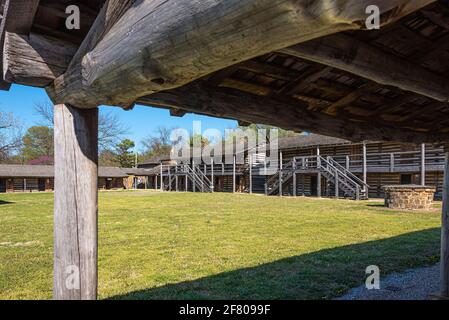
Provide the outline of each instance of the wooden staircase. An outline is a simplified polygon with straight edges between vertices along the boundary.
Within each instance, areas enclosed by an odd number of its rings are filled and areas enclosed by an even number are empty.
[[[266,182],[266,195],[283,194],[283,186],[291,182],[295,173],[320,173],[329,182],[334,186],[336,197],[341,196],[351,198],[355,200],[361,200],[368,199],[368,192],[369,186],[359,178],[330,157],[326,158],[319,156],[314,156],[310,157],[297,157],[288,163]]]

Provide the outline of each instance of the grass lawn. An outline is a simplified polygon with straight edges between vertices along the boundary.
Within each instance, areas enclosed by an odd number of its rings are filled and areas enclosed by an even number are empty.
[[[367,265],[378,265],[383,275],[395,271],[436,263],[439,258],[439,238],[440,214],[437,209],[433,212],[402,212],[383,209],[381,202],[358,202],[342,200],[265,197],[256,195],[159,193],[137,192],[101,192],[99,199],[99,298],[130,299],[327,299],[341,295],[364,280]],[[0,299],[50,299],[52,294],[52,216],[53,194],[2,194],[0,198]]]

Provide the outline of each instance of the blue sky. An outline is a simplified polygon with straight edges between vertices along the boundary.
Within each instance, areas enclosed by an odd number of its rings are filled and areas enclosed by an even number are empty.
[[[141,149],[141,140],[152,134],[156,128],[160,126],[183,128],[190,132],[192,131],[193,121],[201,121],[202,130],[211,129],[216,129],[223,131],[227,128],[233,128],[237,125],[237,121],[226,120],[196,115],[189,114],[181,118],[175,117],[171,117],[168,110],[141,106],[137,106],[131,111],[124,111],[119,108],[105,107],[101,107],[101,110],[117,114],[125,126],[130,128],[127,137],[136,142],[137,150]],[[50,101],[44,89],[34,88],[17,85],[13,85],[9,91],[0,91],[0,110],[7,112],[12,112],[16,118],[18,118],[25,128],[35,125],[42,124],[42,119],[35,113],[34,106],[35,103],[44,103]]]

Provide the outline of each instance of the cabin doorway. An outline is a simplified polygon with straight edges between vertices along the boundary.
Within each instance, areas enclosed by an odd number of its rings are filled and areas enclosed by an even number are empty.
[[[108,178],[107,180],[106,178],[105,185],[106,190],[111,190],[113,187],[113,182],[111,178]]]
[[[39,179],[38,180],[38,191],[41,192],[45,192],[45,179],[41,178]]]
[[[0,193],[6,193],[6,179],[0,179]]]

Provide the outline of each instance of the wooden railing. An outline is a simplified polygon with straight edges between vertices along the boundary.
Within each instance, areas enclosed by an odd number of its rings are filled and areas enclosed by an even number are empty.
[[[366,166],[368,172],[390,172],[413,171],[420,171],[422,166],[423,161],[421,151],[411,151],[407,152],[381,153],[369,153],[366,157]],[[352,172],[361,172],[363,169],[363,155],[359,154],[354,155],[332,156],[333,159],[346,169]],[[439,170],[443,170],[444,166],[444,155],[443,150],[434,150],[426,150],[424,161],[425,167],[426,169]]]

